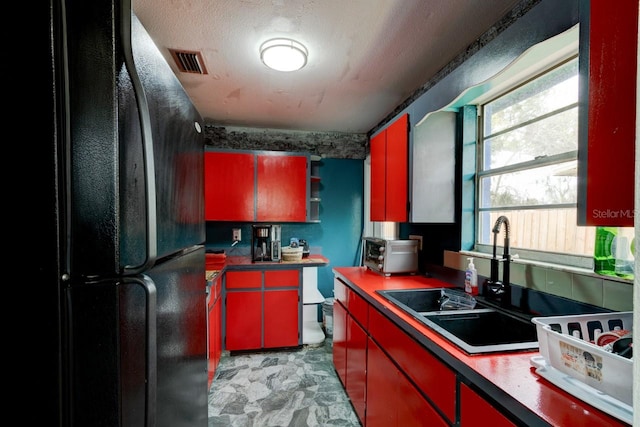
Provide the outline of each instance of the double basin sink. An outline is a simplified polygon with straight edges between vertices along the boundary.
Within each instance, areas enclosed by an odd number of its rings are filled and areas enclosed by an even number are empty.
[[[378,290],[377,293],[445,338],[469,354],[477,354],[514,351],[533,351],[539,349],[535,324],[531,322],[532,316],[512,310],[505,309],[481,297],[470,298],[460,291],[444,288],[431,288],[427,289]]]

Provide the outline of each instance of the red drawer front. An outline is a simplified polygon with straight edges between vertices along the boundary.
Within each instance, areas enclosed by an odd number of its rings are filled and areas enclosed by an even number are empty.
[[[354,319],[356,319],[362,326],[366,331],[368,328],[368,311],[369,304],[361,297],[349,288],[347,288],[348,298],[348,310]]]
[[[265,271],[265,287],[269,288],[276,287],[298,287],[300,282],[300,270],[271,270]]]
[[[262,287],[262,271],[245,271],[241,272],[237,271],[230,271],[226,273],[226,280],[225,285],[227,289],[254,288],[258,288],[258,289]]]
[[[418,388],[435,403],[440,410],[453,422],[455,420],[456,388],[456,380],[455,373],[385,317],[377,310],[371,309],[369,315],[369,333],[388,353],[398,364],[407,375],[411,377]]]

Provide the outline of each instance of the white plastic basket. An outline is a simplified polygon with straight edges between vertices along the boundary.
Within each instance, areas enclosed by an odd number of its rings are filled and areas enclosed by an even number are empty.
[[[602,348],[590,342],[594,337],[595,332],[598,328],[603,332],[611,331],[618,327],[632,332],[633,312],[614,312],[609,313],[563,316],[536,317],[531,320],[536,326],[540,353],[548,365],[582,382],[587,385],[628,405],[632,406],[632,360],[606,351]],[[580,338],[571,335],[578,331]]]

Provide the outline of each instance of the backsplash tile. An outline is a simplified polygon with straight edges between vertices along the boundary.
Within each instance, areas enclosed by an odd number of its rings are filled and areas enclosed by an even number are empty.
[[[550,269],[546,271],[546,292],[551,294],[560,296],[568,298],[572,298],[572,277],[571,273],[566,272],[558,270]]]
[[[603,284],[603,307],[614,310],[623,311],[633,311],[633,286],[628,285],[624,286],[619,283],[605,280]]]
[[[601,278],[591,277],[583,275],[574,274],[572,278],[572,299],[578,301],[600,306],[602,306],[604,298],[603,295],[603,281]]]
[[[533,265],[526,265],[525,270],[526,268],[527,273],[526,275],[527,281],[523,283],[522,282],[522,286],[539,291],[543,292],[547,292],[547,284],[546,269]]]
[[[564,270],[555,266],[536,265],[522,262],[512,262],[511,267],[511,283],[530,289],[570,299],[576,301],[612,310],[633,311],[633,282],[613,278],[610,280],[604,276],[574,271],[570,269]],[[444,266],[462,271],[466,269],[467,259],[471,254],[452,251],[444,251]],[[474,261],[479,275],[490,277],[490,258],[475,256]]]
[[[524,264],[512,264],[510,270],[510,278],[512,283],[517,284],[523,286],[528,282],[526,278],[527,272]]]

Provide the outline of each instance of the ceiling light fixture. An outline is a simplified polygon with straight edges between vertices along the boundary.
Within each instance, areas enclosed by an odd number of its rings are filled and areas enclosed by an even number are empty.
[[[298,70],[306,65],[308,52],[304,45],[292,39],[280,38],[269,40],[263,43],[260,48],[260,56],[262,61],[266,66],[275,70],[288,72]]]

